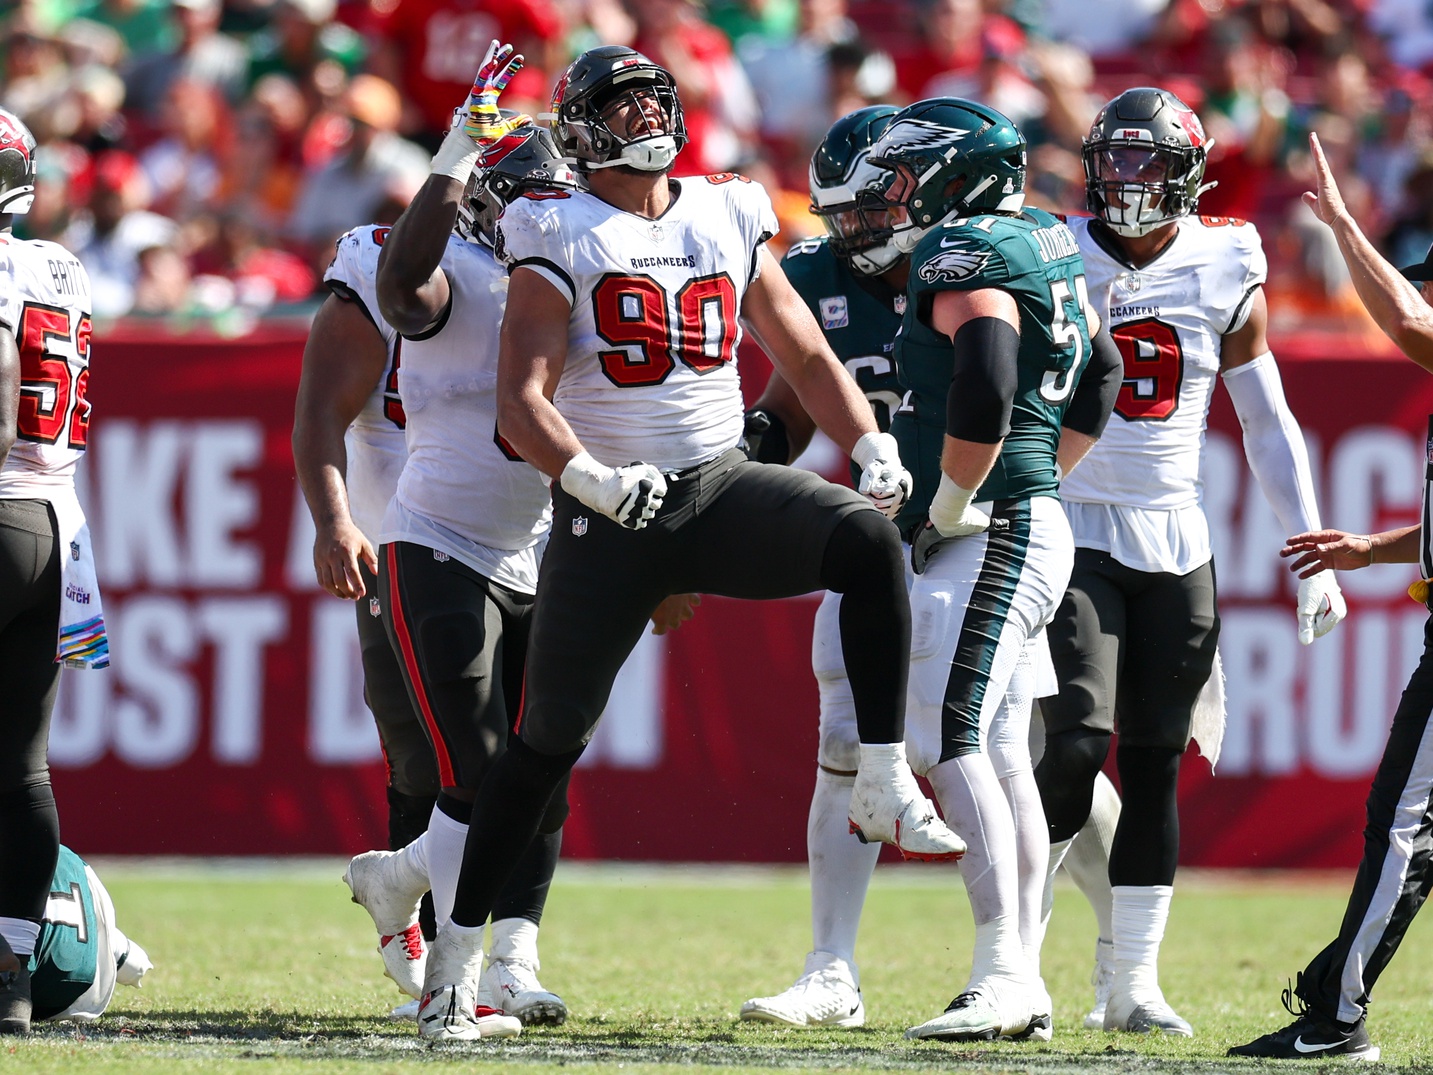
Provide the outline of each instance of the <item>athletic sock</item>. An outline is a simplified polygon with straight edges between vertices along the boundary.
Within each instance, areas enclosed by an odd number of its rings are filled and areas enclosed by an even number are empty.
[[[450,811],[454,805],[468,806],[441,796],[432,812],[427,832],[421,843],[425,845],[427,872],[429,877],[437,926],[441,930],[450,920],[469,827],[444,809],[446,803]]]
[[[1139,1000],[1162,998],[1159,986],[1157,966],[1159,951],[1166,925],[1173,890],[1172,886],[1113,886],[1113,951],[1117,986]]]
[[[1040,937],[1041,945],[1053,911],[1053,898],[1054,879],[1061,866],[1066,860],[1071,844],[1070,840],[1054,841],[1050,844],[1041,902]]]
[[[880,853],[880,844],[864,844],[849,831],[849,806],[855,775],[839,775],[818,767],[807,827],[808,864],[810,873],[813,950],[837,955],[847,962],[855,973],[855,948],[860,920],[870,880]]]
[[[1018,919],[1021,942],[1032,967],[1038,967],[1044,928],[1044,914],[1043,907],[1050,849],[1048,831],[1038,790],[1031,770],[1027,769],[1000,778],[1000,783],[1007,798],[1015,827],[1015,843],[1017,870]]]
[[[526,918],[503,918],[492,921],[490,960],[519,960],[531,965],[534,970],[539,969],[538,946],[538,924]]]
[[[28,956],[34,954],[40,931],[40,924],[26,919],[0,917],[0,934],[16,956]]]
[[[1119,796],[1109,779],[1101,771],[1095,782],[1090,817],[1074,838],[1064,864],[1067,872],[1090,904],[1096,918],[1100,937],[1109,939],[1113,936],[1111,887],[1109,877],[1109,855],[1121,808]]]

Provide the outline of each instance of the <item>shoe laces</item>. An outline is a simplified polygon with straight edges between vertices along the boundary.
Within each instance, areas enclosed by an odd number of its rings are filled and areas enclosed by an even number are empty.
[[[394,937],[404,946],[407,959],[415,961],[420,960],[423,955],[423,938],[420,924],[416,923]]]

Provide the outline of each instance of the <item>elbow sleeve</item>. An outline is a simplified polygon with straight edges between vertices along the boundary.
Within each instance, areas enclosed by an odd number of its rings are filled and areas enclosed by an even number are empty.
[[[1011,324],[997,317],[978,317],[962,324],[954,336],[954,369],[947,400],[947,433],[953,438],[983,444],[997,444],[1009,433],[1018,374],[1019,333]]]
[[[1062,425],[1096,439],[1101,436],[1106,426],[1123,382],[1124,370],[1122,356],[1107,327],[1102,327],[1093,340],[1090,360],[1080,377],[1062,420]]]

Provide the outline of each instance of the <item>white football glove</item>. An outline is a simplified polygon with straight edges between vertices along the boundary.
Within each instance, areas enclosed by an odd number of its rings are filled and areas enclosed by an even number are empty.
[[[1298,638],[1301,644],[1308,645],[1315,639],[1329,633],[1347,614],[1347,606],[1332,569],[1326,569],[1302,580],[1299,585],[1297,599]]]
[[[911,495],[914,484],[912,476],[900,461],[898,447],[894,437],[887,433],[866,433],[858,440],[851,453],[852,460],[861,470],[857,490],[888,518],[894,518]]]
[[[606,467],[584,451],[569,461],[560,478],[562,488],[581,502],[612,519],[625,528],[639,530],[653,518],[661,506],[667,490],[666,478],[654,465],[638,462],[616,468]]]

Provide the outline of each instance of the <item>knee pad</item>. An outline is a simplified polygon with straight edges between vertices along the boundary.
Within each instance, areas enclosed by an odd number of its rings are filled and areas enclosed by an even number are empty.
[[[1096,776],[1100,772],[1108,753],[1110,738],[1106,733],[1085,729],[1078,729],[1048,736],[1044,755],[1034,771],[1053,841],[1073,838],[1088,819]]]
[[[905,584],[903,547],[894,524],[879,512],[871,510],[856,510],[845,516],[837,526],[827,544],[822,563],[821,580],[825,588],[844,594],[853,588],[869,588],[876,585],[893,585],[903,592]]]

